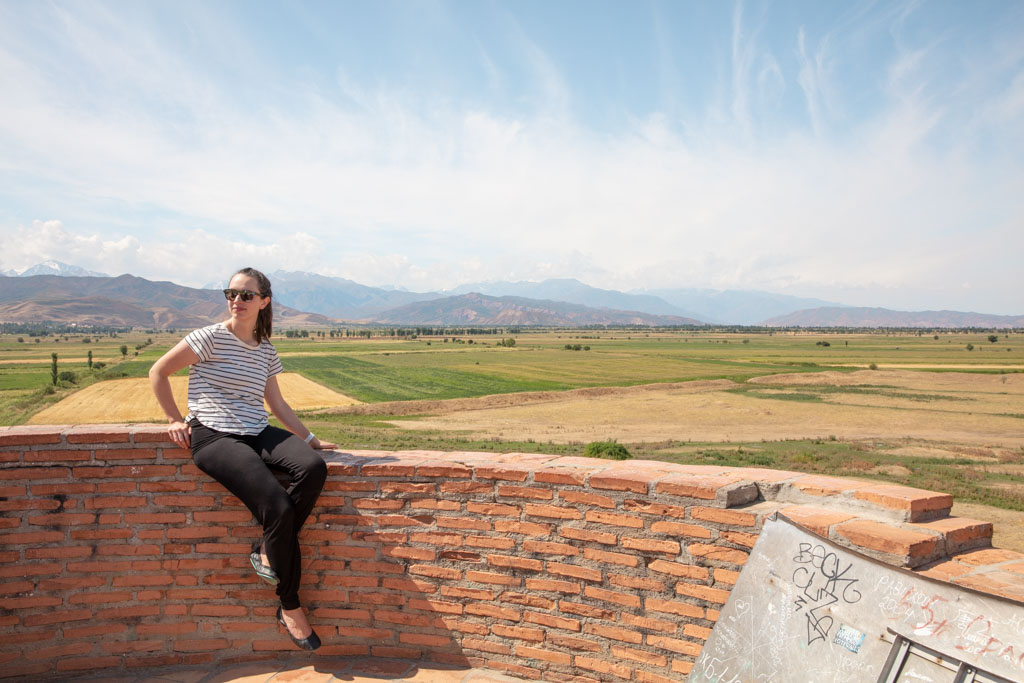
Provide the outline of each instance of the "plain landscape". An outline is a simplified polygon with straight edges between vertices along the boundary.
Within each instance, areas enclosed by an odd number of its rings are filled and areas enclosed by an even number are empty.
[[[669,329],[534,329],[511,334],[502,329],[398,335],[394,329],[307,328],[281,331],[274,339],[286,371],[281,380],[286,395],[317,434],[345,448],[515,451],[581,454],[588,443],[617,441],[635,458],[770,468],[885,481],[953,493],[959,514],[995,521],[998,546],[1024,549],[1024,483],[1024,334],[1018,331],[844,331]],[[185,331],[127,330],[119,331],[0,335],[0,423],[9,424],[163,421],[144,377],[153,361],[183,335]],[[176,397],[184,404],[185,374],[174,378]],[[57,384],[53,382],[53,353],[57,353]]]

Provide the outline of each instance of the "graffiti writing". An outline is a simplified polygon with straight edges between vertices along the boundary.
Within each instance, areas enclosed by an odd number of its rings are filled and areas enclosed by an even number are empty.
[[[858,602],[862,596],[856,585],[859,580],[849,575],[853,564],[848,562],[843,568],[837,554],[828,550],[824,546],[800,542],[798,554],[792,560],[799,565],[793,572],[792,581],[802,592],[794,602],[797,611],[805,609],[808,646],[820,640],[827,641],[835,620],[828,614],[830,606],[840,602],[851,604]]]

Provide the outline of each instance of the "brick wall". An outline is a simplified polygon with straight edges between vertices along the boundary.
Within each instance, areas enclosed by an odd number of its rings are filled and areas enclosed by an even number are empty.
[[[521,677],[557,681],[678,681],[688,672],[734,585],[766,516],[779,511],[809,529],[889,563],[1011,596],[1021,588],[1012,567],[1024,565],[1021,554],[989,550],[990,523],[948,517],[951,496],[920,490],[770,470],[516,454],[365,451],[327,454],[330,476],[303,535],[304,579],[300,596],[325,644],[314,656],[371,655],[490,667]],[[60,676],[100,669],[122,671],[181,664],[215,664],[263,658],[311,656],[296,650],[273,617],[277,603],[272,589],[255,579],[246,555],[260,531],[239,501],[192,465],[190,454],[167,441],[163,426],[0,427],[0,676]],[[968,559],[996,551],[995,564]]]

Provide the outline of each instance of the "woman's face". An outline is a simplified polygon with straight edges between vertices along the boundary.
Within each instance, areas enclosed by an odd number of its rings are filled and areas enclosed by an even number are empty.
[[[232,317],[245,321],[252,320],[254,326],[260,310],[266,307],[271,299],[257,295],[260,290],[258,281],[254,277],[237,273],[231,279],[228,286],[231,289],[252,291],[258,293],[249,301],[244,301],[238,296],[227,302]]]

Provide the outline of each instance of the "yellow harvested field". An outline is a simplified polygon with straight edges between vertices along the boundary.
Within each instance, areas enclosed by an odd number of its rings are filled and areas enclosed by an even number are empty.
[[[845,440],[892,438],[954,443],[999,448],[1020,448],[1024,442],[1024,375],[990,375],[867,370],[853,373],[821,372],[757,378],[746,383],[747,391],[738,393],[727,385],[716,391],[689,392],[682,386],[617,393],[610,391],[598,397],[567,396],[538,403],[460,411],[394,423],[405,429],[456,431],[475,438],[548,441],[563,443],[615,439],[625,442],[687,441],[726,442],[818,438],[832,436]],[[821,393],[819,400],[801,400],[800,386],[862,387],[861,393]]]
[[[147,378],[132,378],[100,382],[89,386],[33,416],[27,424],[64,424],[162,422],[166,419],[152,392]],[[317,384],[296,373],[283,373],[277,376],[282,393],[292,408],[301,410],[356,405],[359,401]],[[182,413],[186,414],[187,376],[176,376],[171,378],[172,390]]]

